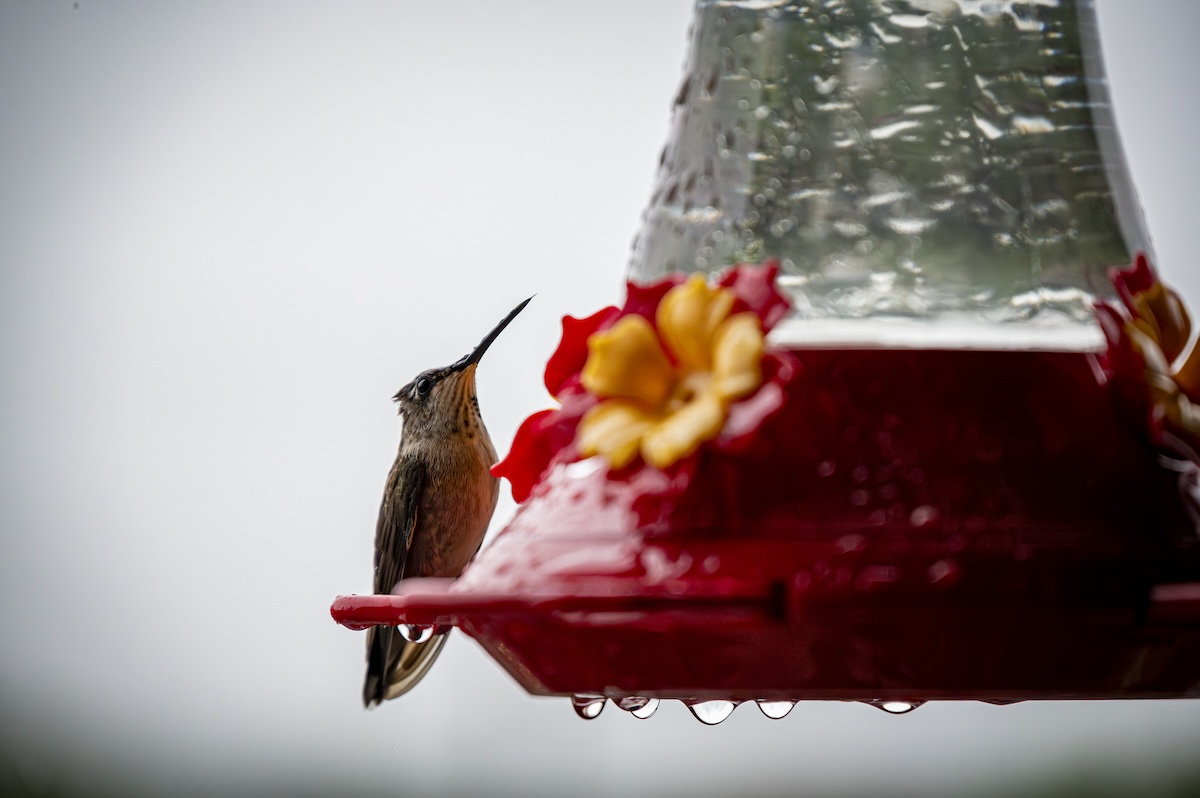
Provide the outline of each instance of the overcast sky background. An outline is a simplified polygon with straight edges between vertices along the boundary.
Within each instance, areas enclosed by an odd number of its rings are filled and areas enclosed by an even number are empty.
[[[106,3],[0,2],[0,376],[0,764],[30,785],[117,784],[162,792],[245,792],[279,783],[368,793],[655,794],[942,792],[1082,770],[1141,774],[1190,762],[1200,738],[1200,701],[928,706],[901,718],[853,704],[804,704],[777,723],[745,705],[719,728],[702,727],[677,703],[645,722],[610,708],[595,722],[578,721],[566,700],[532,699],[461,633],[415,693],[370,713],[360,707],[364,636],[335,626],[327,608],[337,593],[368,592],[375,511],[400,428],[389,396],[419,370],[457,359],[521,298],[538,296],[490,351],[480,370],[480,405],[502,453],[523,417],[548,403],[539,378],[563,313],[586,314],[618,298],[629,246],[648,198],[685,52],[690,0],[610,0],[606,2]],[[1100,0],[1100,18],[1118,121],[1163,272],[1198,309],[1200,280],[1195,261],[1200,5],[1190,0]],[[493,531],[514,511],[506,484]]]

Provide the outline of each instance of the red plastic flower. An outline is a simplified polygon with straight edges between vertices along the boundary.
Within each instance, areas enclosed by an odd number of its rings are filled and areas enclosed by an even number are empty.
[[[722,451],[738,452],[761,425],[781,408],[787,395],[783,385],[799,371],[792,355],[762,351],[762,338],[786,313],[791,304],[775,285],[779,264],[772,260],[760,266],[740,265],[722,275],[714,286],[676,274],[644,287],[629,283],[623,308],[608,307],[584,319],[563,317],[563,338],[548,362],[545,374],[546,387],[562,406],[535,414],[522,423],[507,457],[491,469],[493,474],[509,479],[517,502],[524,501],[553,460],[567,462],[596,454],[604,455],[614,470],[662,469],[691,456],[706,440]]]

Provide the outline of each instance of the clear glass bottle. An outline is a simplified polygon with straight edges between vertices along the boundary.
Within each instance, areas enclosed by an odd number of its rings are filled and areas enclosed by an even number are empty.
[[[781,343],[949,348],[1087,350],[1103,344],[1091,310],[1093,297],[1114,295],[1107,271],[1148,248],[1148,238],[1123,156],[1108,97],[1092,0],[829,0],[823,1],[699,0],[688,62],[654,193],[634,248],[628,275],[645,282],[672,271],[715,272],[733,263],[777,257],[796,308],[774,338]]]

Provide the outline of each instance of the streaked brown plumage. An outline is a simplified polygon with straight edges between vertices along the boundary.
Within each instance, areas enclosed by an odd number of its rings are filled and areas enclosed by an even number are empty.
[[[513,310],[483,340],[472,353],[448,367],[424,372],[394,395],[404,420],[398,454],[387,479],[376,530],[374,593],[390,594],[398,581],[412,577],[458,577],[479,548],[497,503],[499,487],[489,470],[497,455],[480,415],[474,379],[478,363],[494,339],[529,302],[528,298]],[[367,707],[407,693],[426,674],[445,642],[448,633],[435,634],[426,642],[408,642],[394,627],[374,627],[368,631],[367,656],[368,667],[362,696]]]

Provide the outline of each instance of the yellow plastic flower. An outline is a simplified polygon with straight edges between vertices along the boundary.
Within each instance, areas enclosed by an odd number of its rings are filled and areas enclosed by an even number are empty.
[[[1097,305],[1098,316],[1109,340],[1112,361],[1119,375],[1139,379],[1144,383],[1155,434],[1166,431],[1194,449],[1200,449],[1200,347],[1190,345],[1192,324],[1182,299],[1161,281],[1145,254],[1139,254],[1129,268],[1113,271],[1113,281],[1128,314],[1120,314],[1111,305],[1102,302]]]
[[[755,391],[762,382],[761,364],[765,337],[756,314],[749,312],[730,315],[736,297],[726,289],[709,286],[702,276],[697,275],[666,293],[656,312],[657,331],[643,316],[627,315],[608,330],[595,333],[588,340],[589,355],[580,377],[585,388],[603,399],[581,419],[577,441],[583,456],[603,455],[615,469],[625,466],[640,454],[646,463],[661,469],[694,452],[702,442],[716,438],[723,426],[731,403]]]
[[[1191,323],[1185,307],[1175,292],[1156,280],[1148,289],[1133,294],[1129,304],[1133,317],[1126,332],[1133,348],[1142,357],[1146,368],[1145,377],[1151,400],[1172,427],[1192,437],[1200,436],[1200,352],[1200,348],[1194,348],[1181,358],[1190,337]]]

